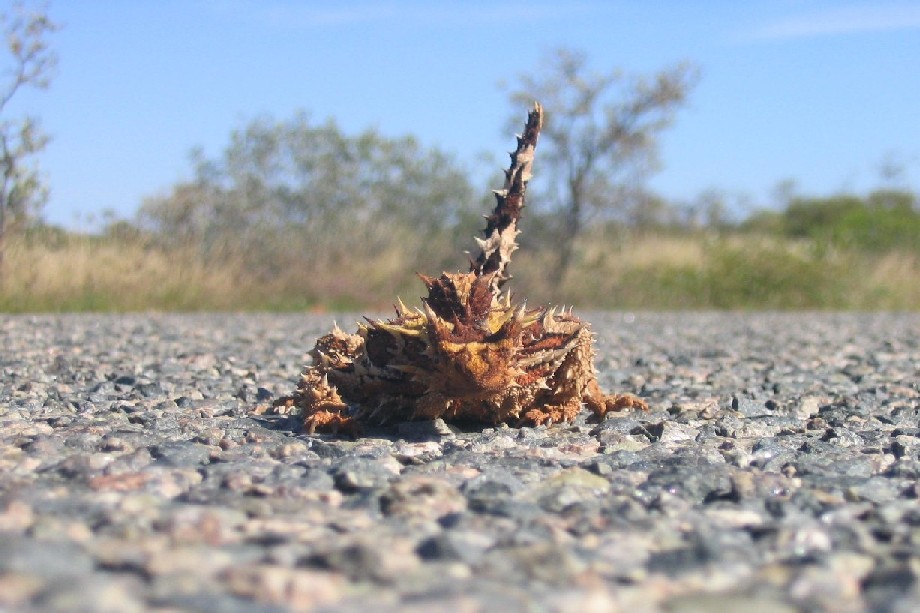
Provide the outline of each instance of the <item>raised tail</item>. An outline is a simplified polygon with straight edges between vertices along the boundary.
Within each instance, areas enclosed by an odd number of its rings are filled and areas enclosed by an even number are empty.
[[[505,282],[511,277],[507,270],[511,255],[517,248],[516,238],[519,232],[517,225],[525,205],[525,192],[532,175],[534,152],[543,121],[543,107],[537,102],[529,113],[523,133],[517,139],[517,148],[511,155],[511,165],[505,172],[505,182],[502,189],[494,190],[497,202],[493,212],[487,218],[487,224],[484,230],[484,239],[476,238],[481,251],[475,261],[471,262],[470,271],[477,276],[492,275],[490,285],[493,295],[497,296]]]

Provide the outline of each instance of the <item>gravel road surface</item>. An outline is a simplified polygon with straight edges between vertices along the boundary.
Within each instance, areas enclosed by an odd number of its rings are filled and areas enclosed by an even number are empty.
[[[293,418],[252,413],[292,390],[316,337],[330,329],[332,315],[258,315],[0,316],[0,611],[160,611],[261,612],[295,610],[362,611],[797,611],[920,611],[920,314],[651,314],[585,313],[598,335],[600,383],[610,390],[637,392],[651,403],[651,412],[619,414],[605,421],[523,429],[458,427],[442,423],[403,423],[356,440],[304,435]],[[337,315],[338,323],[350,329],[357,315]]]

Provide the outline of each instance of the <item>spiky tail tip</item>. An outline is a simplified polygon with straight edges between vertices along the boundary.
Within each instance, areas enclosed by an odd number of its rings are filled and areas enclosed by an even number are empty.
[[[535,149],[543,121],[543,107],[535,101],[534,108],[530,111],[522,134],[518,136],[516,150],[510,154],[511,158],[510,166],[505,172],[505,182],[503,188],[493,192],[496,197],[496,205],[492,213],[486,217],[487,225],[483,232],[485,239],[476,238],[480,251],[475,261],[471,263],[470,271],[479,276],[494,274],[490,283],[493,294],[497,295],[506,281],[510,278],[507,268],[510,263],[511,254],[517,249],[516,239],[519,232],[517,226],[525,204],[525,194],[528,183],[532,177],[532,168]]]

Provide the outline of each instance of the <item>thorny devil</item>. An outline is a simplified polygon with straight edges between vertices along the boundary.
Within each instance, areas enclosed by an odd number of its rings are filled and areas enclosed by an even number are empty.
[[[543,116],[542,106],[535,103],[513,153],[503,188],[495,191],[497,203],[487,222],[483,239],[476,238],[480,251],[467,273],[445,273],[436,278],[419,275],[429,291],[420,309],[410,310],[399,300],[394,320],[366,320],[355,334],[348,334],[335,326],[332,332],[318,339],[311,353],[312,361],[293,396],[280,398],[274,405],[277,412],[303,411],[305,430],[359,432],[362,425],[413,419],[446,419],[533,425],[572,421],[585,403],[599,419],[609,411],[631,408],[647,409],[645,402],[633,395],[603,394],[595,376],[593,338],[588,325],[568,311],[551,308],[530,309],[513,304],[510,293],[503,293],[511,254],[517,249],[518,222],[521,215]]]

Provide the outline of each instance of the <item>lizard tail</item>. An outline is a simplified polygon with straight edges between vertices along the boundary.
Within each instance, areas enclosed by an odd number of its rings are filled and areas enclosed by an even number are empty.
[[[496,197],[496,205],[492,213],[486,217],[487,223],[484,233],[485,239],[475,238],[481,250],[476,260],[472,261],[470,271],[478,277],[491,275],[490,288],[494,296],[498,296],[504,283],[511,277],[507,270],[511,255],[517,248],[516,238],[519,233],[517,225],[525,205],[525,193],[527,185],[531,178],[534,153],[543,120],[543,107],[536,102],[533,109],[529,112],[523,133],[517,139],[517,149],[511,154],[511,165],[505,172],[505,182],[503,188],[493,192]]]

